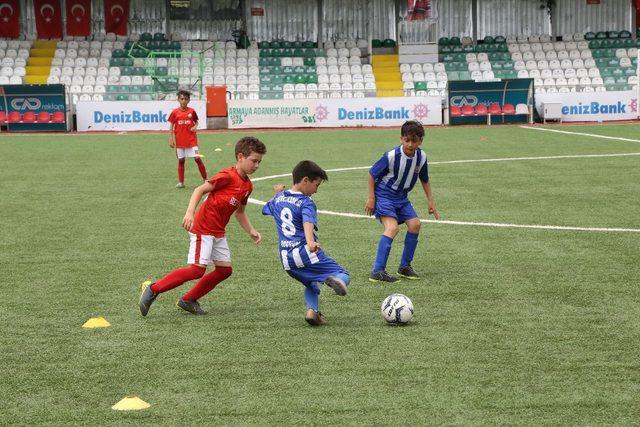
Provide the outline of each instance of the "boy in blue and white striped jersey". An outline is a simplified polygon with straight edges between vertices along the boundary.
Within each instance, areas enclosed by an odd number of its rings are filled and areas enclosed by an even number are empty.
[[[306,306],[305,320],[313,327],[326,323],[324,317],[319,311],[319,297],[321,285],[325,284],[342,297],[347,294],[347,286],[350,282],[349,274],[335,261],[324,253],[320,246],[317,235],[318,226],[316,205],[310,197],[317,192],[320,184],[328,179],[326,172],[312,161],[305,160],[298,163],[292,171],[293,185],[289,190],[285,190],[284,185],[276,185],[276,195],[264,205],[262,213],[273,217],[274,219],[279,240],[280,259],[284,269],[291,277],[297,280],[305,286],[304,295]]]
[[[428,210],[436,219],[440,218],[430,186],[426,154],[418,147],[423,143],[424,127],[418,121],[406,121],[401,128],[401,144],[383,155],[369,170],[368,189],[368,196],[365,206],[365,212],[369,215],[374,214],[384,226],[384,231],[379,240],[376,257],[369,280],[373,282],[398,282],[398,278],[387,273],[386,266],[394,238],[399,233],[399,224],[407,223],[407,230],[403,252],[398,272],[400,276],[410,279],[419,279],[418,275],[411,266],[418,240],[421,223],[407,196],[419,179],[428,201]]]

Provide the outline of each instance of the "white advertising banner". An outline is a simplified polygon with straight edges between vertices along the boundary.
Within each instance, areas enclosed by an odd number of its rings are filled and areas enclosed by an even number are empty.
[[[438,125],[442,123],[441,101],[440,97],[404,97],[398,98],[303,99],[285,100],[230,100],[228,110],[229,128],[275,128],[320,127],[399,126],[408,120],[418,120],[427,125]]]
[[[294,99],[292,100],[229,100],[228,109],[228,118],[229,128],[235,129],[240,128],[283,128],[312,127],[316,125],[315,120],[316,100],[312,99]]]
[[[543,103],[558,103],[562,104],[561,110],[562,116],[562,121],[566,122],[579,121],[583,122],[594,121],[630,120],[638,118],[638,111],[637,94],[633,91],[616,91],[612,92],[588,92],[554,93],[536,94],[535,99],[536,108],[540,114],[543,110]]]
[[[76,104],[77,131],[129,131],[152,130],[169,130],[169,124],[167,120],[172,110],[179,107],[178,101],[119,101],[85,102],[81,101]],[[198,129],[206,129],[206,100],[193,100],[188,105],[196,111],[199,118]]]
[[[401,126],[406,120],[417,120],[426,125],[442,125],[441,97],[405,97],[389,98],[381,97],[376,98],[326,99],[318,99],[315,115],[318,127],[368,126]]]

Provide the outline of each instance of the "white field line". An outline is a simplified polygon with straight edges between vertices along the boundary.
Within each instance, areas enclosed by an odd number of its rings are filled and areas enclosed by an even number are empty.
[[[589,137],[605,139],[616,140],[631,142],[640,142],[640,140],[627,138],[609,136],[579,132],[564,131],[560,130],[552,129],[537,127],[523,126],[519,126],[524,129],[525,129],[556,133],[574,135],[585,136]]]
[[[624,228],[586,227],[566,226],[523,224],[497,223],[487,222],[476,222],[441,220],[420,219],[424,223],[488,227],[507,228],[538,229],[547,230],[568,231],[605,232],[619,232],[640,233],[640,229]],[[484,162],[515,161],[530,160],[545,160],[554,159],[577,158],[615,157],[630,156],[640,156],[640,153],[619,153],[615,154],[572,155],[556,156],[505,158],[457,160],[451,161],[431,162],[430,165],[439,164],[477,163]],[[375,219],[367,215],[339,212],[324,210],[320,210],[317,212],[324,214],[351,218],[366,219]],[[369,169],[370,165],[369,166],[329,169],[326,172],[336,172]],[[290,173],[254,178],[253,182],[285,177],[291,177]],[[258,205],[265,205],[266,202],[252,198],[248,202]]]

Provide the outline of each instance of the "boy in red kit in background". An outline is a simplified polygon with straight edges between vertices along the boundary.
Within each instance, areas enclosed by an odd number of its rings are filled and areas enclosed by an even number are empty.
[[[175,188],[184,188],[184,182],[185,160],[188,156],[194,158],[203,180],[206,180],[207,174],[205,166],[201,159],[199,154],[196,130],[198,123],[198,117],[196,111],[188,106],[190,99],[190,92],[181,89],[178,93],[178,100],[180,107],[173,110],[167,120],[171,123],[170,132],[170,147],[175,149],[178,160],[178,183]]]
[[[253,189],[249,176],[257,170],[266,151],[265,145],[255,137],[244,137],[237,142],[235,149],[236,165],[222,170],[194,190],[182,223],[183,227],[189,232],[190,244],[187,262],[188,266],[171,272],[155,283],[143,282],[139,305],[142,315],[146,316],[151,305],[158,294],[168,291],[190,280],[201,279],[177,301],[177,306],[193,314],[207,314],[198,303],[199,299],[232,274],[232,267],[229,247],[225,235],[225,228],[233,213],[240,225],[250,236],[256,244],[260,243],[261,235],[251,224],[245,210],[248,199]],[[216,268],[205,276],[207,266],[213,264]],[[205,194],[209,195],[196,211],[196,207]]]

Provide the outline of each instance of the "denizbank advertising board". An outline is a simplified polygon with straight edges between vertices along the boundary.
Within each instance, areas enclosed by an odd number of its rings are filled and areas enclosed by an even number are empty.
[[[327,99],[263,100],[231,100],[229,104],[229,128],[253,128],[334,127],[382,126],[399,126],[408,120],[418,120],[427,125],[437,125],[442,123],[441,102],[439,97],[408,97],[404,98],[373,98]]]
[[[619,120],[632,120],[638,118],[638,112],[637,93],[634,91],[613,91],[611,92],[593,92],[553,93],[537,94],[535,100],[537,110],[542,111],[543,103],[561,103],[562,121],[567,122],[578,121],[582,122],[597,121],[597,122]]]
[[[80,102],[76,104],[77,131],[128,131],[151,130],[169,130],[169,124],[167,120],[172,110],[179,107],[178,101],[122,101],[111,102],[107,101],[97,102]],[[196,111],[199,118],[198,129],[206,129],[206,101],[192,100],[188,105]]]

